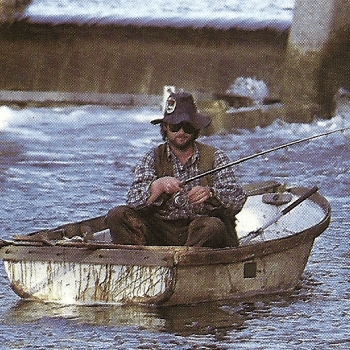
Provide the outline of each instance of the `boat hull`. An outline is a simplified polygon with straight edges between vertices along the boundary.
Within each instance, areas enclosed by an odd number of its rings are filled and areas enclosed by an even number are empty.
[[[93,250],[74,247],[7,247],[4,260],[5,268],[13,290],[21,297],[38,300],[72,304],[121,303],[126,304],[130,303],[154,305],[167,305],[188,304],[209,301],[250,297],[254,295],[276,293],[293,289],[299,281],[309,257],[315,238],[324,228],[320,227],[318,232],[305,232],[299,237],[287,238],[282,246],[276,242],[268,242],[245,247],[211,250],[194,249],[172,252],[167,248],[157,250],[157,256],[155,260],[152,250],[122,248],[113,250],[98,249]],[[90,263],[77,261],[80,255],[89,256]],[[133,261],[129,263],[130,257],[121,257],[125,254],[133,257]],[[110,260],[121,261],[121,264],[109,262]],[[54,258],[44,260],[43,255]],[[154,261],[147,261],[150,255]],[[25,255],[27,259],[17,259]],[[95,260],[101,260],[100,264]],[[92,258],[92,253],[96,258]],[[41,260],[37,260],[38,255]]]
[[[94,242],[88,243],[80,243],[70,242],[51,245],[45,240],[37,241],[29,240],[3,247],[0,251],[11,286],[18,295],[25,298],[69,304],[97,304],[101,303],[118,304],[177,305],[229,299],[247,298],[256,295],[277,293],[293,289],[297,284],[305,268],[315,240],[329,225],[331,216],[331,209],[325,198],[317,193],[312,196],[312,203],[322,209],[323,218],[311,227],[279,239],[265,240],[251,244],[232,248],[213,249],[197,247],[168,247],[124,246]],[[71,229],[75,232],[79,228],[83,227],[82,223],[65,227],[66,231]],[[85,227],[87,223],[92,227],[102,220],[98,219],[84,222]]]
[[[293,249],[275,254],[256,258],[250,258],[246,261],[235,262],[237,263],[184,267],[177,270],[177,282],[172,296],[170,302],[172,304],[187,304],[190,296],[193,303],[207,301],[230,299],[244,299],[255,295],[270,294],[292,290],[297,284],[305,268],[313,243],[309,241]]]

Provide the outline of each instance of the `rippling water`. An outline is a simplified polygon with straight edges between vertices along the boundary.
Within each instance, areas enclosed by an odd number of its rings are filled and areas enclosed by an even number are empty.
[[[269,154],[246,162],[236,168],[237,174],[243,183],[274,178],[289,185],[320,186],[320,191],[331,203],[333,210],[332,225],[317,240],[302,280],[295,292],[266,298],[258,298],[243,302],[221,302],[195,306],[152,309],[137,307],[103,306],[88,307],[41,303],[21,300],[11,290],[2,265],[0,269],[0,340],[2,349],[330,349],[350,349],[350,293],[348,228],[350,223],[349,203],[350,183],[350,140],[347,134],[337,133]],[[158,128],[148,122],[161,115],[158,109],[117,109],[86,106],[70,108],[29,108],[17,110],[0,106],[0,238],[11,238],[14,234],[25,233],[103,214],[111,207],[122,203],[131,179],[131,170],[140,155],[161,141]],[[309,125],[278,122],[267,128],[233,134],[203,137],[201,141],[222,147],[233,160],[291,141],[345,126],[350,125],[346,115],[324,122],[319,122]]]

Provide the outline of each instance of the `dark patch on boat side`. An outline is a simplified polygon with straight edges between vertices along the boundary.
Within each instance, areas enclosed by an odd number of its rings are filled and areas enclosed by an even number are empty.
[[[255,278],[257,273],[257,266],[256,262],[248,262],[244,264],[244,278]]]
[[[289,193],[267,193],[263,195],[262,200],[264,203],[273,205],[277,205],[277,206],[289,203],[292,199],[292,195]]]

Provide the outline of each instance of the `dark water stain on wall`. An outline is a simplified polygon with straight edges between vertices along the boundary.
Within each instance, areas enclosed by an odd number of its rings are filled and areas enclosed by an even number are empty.
[[[22,22],[3,25],[0,29],[0,68],[2,72],[0,79],[0,89],[8,90],[71,91],[160,94],[164,85],[172,84],[190,91],[219,92],[225,91],[238,76],[249,76],[264,80],[268,85],[273,95],[280,94],[285,49],[288,33],[268,30],[245,31],[236,29],[226,30],[218,30],[211,28],[189,28],[120,26],[74,25],[66,24],[57,26]]]

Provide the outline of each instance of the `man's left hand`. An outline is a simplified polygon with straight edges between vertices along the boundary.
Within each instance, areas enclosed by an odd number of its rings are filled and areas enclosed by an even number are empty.
[[[211,192],[209,187],[197,186],[195,187],[189,191],[188,196],[189,203],[190,202],[194,204],[200,204],[204,202],[211,197]]]

